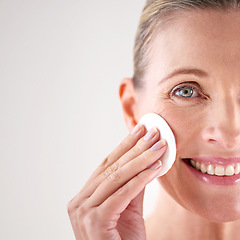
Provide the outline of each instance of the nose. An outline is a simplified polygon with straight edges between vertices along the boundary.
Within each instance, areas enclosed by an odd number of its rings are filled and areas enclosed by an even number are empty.
[[[207,121],[207,126],[203,129],[202,136],[203,140],[209,144],[220,147],[223,150],[235,150],[236,148],[240,149],[240,105],[238,100],[234,101],[233,98],[222,99],[222,101],[218,101],[215,105],[211,107],[211,109],[208,114]]]

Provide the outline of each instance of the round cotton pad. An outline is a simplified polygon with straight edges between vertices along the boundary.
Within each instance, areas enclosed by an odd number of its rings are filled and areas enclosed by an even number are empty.
[[[163,118],[158,115],[154,113],[148,113],[141,118],[139,122],[145,126],[147,130],[149,130],[154,127],[155,127],[160,131],[161,139],[165,139],[167,142],[168,146],[166,151],[161,159],[162,163],[162,168],[160,172],[159,177],[162,176],[168,172],[172,166],[175,161],[176,155],[176,144],[174,135],[171,129],[167,123]]]

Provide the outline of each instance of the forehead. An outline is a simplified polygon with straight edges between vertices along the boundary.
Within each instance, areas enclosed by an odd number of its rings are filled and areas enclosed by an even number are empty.
[[[155,29],[157,33],[153,39],[149,56],[149,60],[150,64],[148,68],[150,72],[154,70],[156,76],[156,70],[158,70],[160,74],[165,74],[174,68],[187,66],[203,68],[207,71],[212,71],[211,67],[218,65],[219,68],[231,67],[235,71],[240,68],[240,10],[235,10],[233,9],[228,11],[208,10],[201,10],[187,11],[179,13],[166,24],[163,25],[159,24],[157,29]]]

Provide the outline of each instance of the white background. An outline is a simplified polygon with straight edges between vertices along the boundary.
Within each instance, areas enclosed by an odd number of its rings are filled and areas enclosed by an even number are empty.
[[[145,2],[144,0],[124,0],[120,1],[106,0],[102,1],[96,0],[91,1],[75,0],[0,0],[0,184],[1,193],[0,216],[0,239],[9,240],[23,239],[28,240],[59,240],[74,239],[66,208],[67,202],[76,195],[92,172],[98,165],[117,145],[128,132],[124,122],[118,96],[118,88],[120,81],[123,77],[131,77],[133,73],[133,43],[140,15]],[[149,211],[154,190],[145,207],[145,211]]]

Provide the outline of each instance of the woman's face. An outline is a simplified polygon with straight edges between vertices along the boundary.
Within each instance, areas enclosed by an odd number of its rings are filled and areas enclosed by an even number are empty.
[[[169,172],[158,180],[173,198],[185,208],[207,219],[217,222],[223,222],[240,219],[240,175],[226,176],[217,176],[212,174],[222,175],[223,171],[228,171],[231,175],[238,162],[240,165],[240,26],[240,11],[231,11],[227,14],[212,10],[204,11],[199,10],[182,13],[160,30],[152,44],[151,52],[149,56],[150,64],[144,78],[145,85],[144,90],[138,90],[138,105],[139,117],[148,112],[154,112],[162,116],[170,125],[176,138],[177,148],[177,157],[175,163]],[[202,164],[202,169],[208,167],[209,174],[197,170],[190,166],[188,159],[192,159]]]

